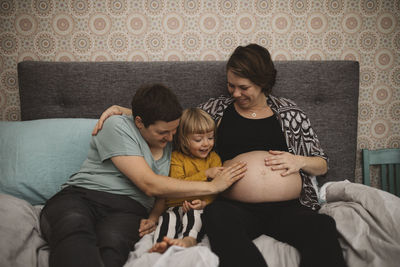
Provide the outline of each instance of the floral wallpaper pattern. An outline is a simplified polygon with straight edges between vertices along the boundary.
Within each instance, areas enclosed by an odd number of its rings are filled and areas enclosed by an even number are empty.
[[[16,68],[18,61],[29,60],[58,61],[123,61],[226,60],[236,46],[255,42],[266,47],[270,50],[274,60],[356,60],[360,62],[360,84],[358,138],[358,148],[399,148],[400,135],[400,0],[217,0],[69,0],[0,0],[0,120],[20,121],[19,99]],[[359,167],[356,179],[361,179]]]

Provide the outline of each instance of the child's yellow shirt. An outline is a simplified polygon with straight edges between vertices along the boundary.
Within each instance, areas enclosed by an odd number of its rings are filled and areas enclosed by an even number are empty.
[[[205,174],[206,170],[213,167],[221,167],[222,165],[220,157],[213,151],[209,154],[207,158],[203,159],[189,156],[177,151],[173,151],[171,156],[170,177],[190,181],[207,181],[207,178]],[[166,199],[166,206],[169,207],[179,206],[182,205],[184,200],[190,201],[195,199],[199,199],[204,200],[208,204],[215,199],[216,195],[205,195],[207,196],[196,197],[182,198],[178,198]]]

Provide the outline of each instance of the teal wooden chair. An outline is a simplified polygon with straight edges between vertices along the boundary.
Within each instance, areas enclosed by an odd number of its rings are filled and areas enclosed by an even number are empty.
[[[381,172],[381,183],[382,187],[381,189],[396,195],[400,197],[400,149],[382,149],[374,150],[362,149],[363,159],[363,183],[366,185],[371,185],[370,178],[370,165],[380,165]]]

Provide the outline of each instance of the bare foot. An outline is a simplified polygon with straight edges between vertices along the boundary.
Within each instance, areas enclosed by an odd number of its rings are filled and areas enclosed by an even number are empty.
[[[149,251],[150,253],[154,252],[163,253],[168,249],[170,245],[165,241],[161,241],[161,242],[154,244],[154,245]]]
[[[171,239],[167,237],[165,237],[164,236],[163,241],[160,242],[155,244],[149,251],[150,253],[153,252],[164,253],[169,247],[174,245],[184,247],[191,247],[196,245],[197,243],[196,239],[195,239],[191,237],[185,237],[182,239]]]
[[[184,247],[191,247],[196,245],[197,243],[196,239],[195,239],[192,237],[185,237],[182,239],[170,239],[166,237],[164,239],[168,244],[170,246],[174,245]]]

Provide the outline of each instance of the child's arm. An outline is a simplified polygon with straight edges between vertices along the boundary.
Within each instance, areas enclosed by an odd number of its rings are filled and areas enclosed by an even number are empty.
[[[165,211],[166,207],[165,203],[165,199],[161,198],[157,198],[155,202],[154,206],[149,215],[148,219],[142,219],[140,224],[139,231],[139,236],[142,237],[145,235],[154,231],[158,222],[158,220],[162,213]]]

